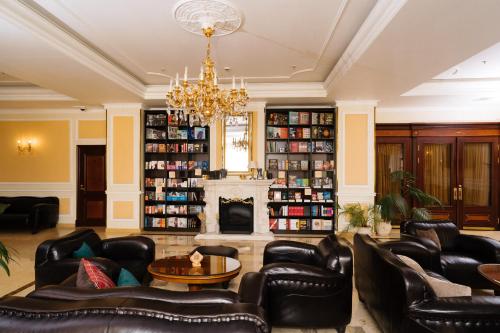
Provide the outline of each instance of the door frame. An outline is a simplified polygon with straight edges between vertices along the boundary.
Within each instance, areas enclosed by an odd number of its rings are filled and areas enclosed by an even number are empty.
[[[85,224],[81,224],[79,218],[83,216],[82,206],[83,202],[80,197],[81,196],[80,185],[80,178],[82,170],[80,162],[80,152],[82,148],[104,148],[104,181],[105,185],[104,194],[105,199],[104,202],[104,227],[108,226],[107,225],[107,183],[106,148],[106,144],[97,144],[93,145],[76,145],[76,166],[77,164],[76,173],[76,210],[75,227],[84,227],[89,226]]]

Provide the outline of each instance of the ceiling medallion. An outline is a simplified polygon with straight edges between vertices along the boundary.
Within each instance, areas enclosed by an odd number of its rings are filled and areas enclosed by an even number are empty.
[[[189,32],[200,35],[205,35],[202,29],[209,27],[216,28],[212,36],[221,36],[229,34],[239,29],[242,22],[242,16],[239,10],[227,1],[221,0],[182,0],[175,4],[173,10],[173,17],[183,29]]]
[[[189,31],[199,28],[208,41],[205,59],[202,62],[198,82],[188,82],[188,67],[185,67],[183,82],[179,82],[179,76],[177,72],[175,83],[171,79],[169,90],[166,94],[166,101],[168,106],[173,109],[177,109],[183,117],[187,114],[191,115],[190,121],[194,118],[199,119],[203,127],[230,116],[246,115],[245,107],[249,99],[243,78],[240,79],[240,88],[236,89],[236,81],[233,75],[232,89],[219,89],[215,64],[210,55],[211,47],[211,37],[217,34],[221,26],[223,30],[218,35],[228,34],[236,30],[241,23],[241,17],[234,8],[219,0],[192,0],[180,2],[174,9],[174,15],[179,21],[182,27]],[[231,21],[222,21],[229,18]],[[216,11],[221,8],[221,12]]]

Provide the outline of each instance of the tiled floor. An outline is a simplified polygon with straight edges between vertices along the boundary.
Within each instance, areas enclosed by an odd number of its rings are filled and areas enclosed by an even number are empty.
[[[54,229],[45,230],[33,236],[25,231],[2,233],[0,239],[5,244],[13,251],[15,262],[10,265],[12,276],[8,277],[0,271],[0,295],[8,294],[33,282],[34,278],[34,260],[36,247],[44,240],[59,237],[74,230],[73,228],[61,226]],[[185,254],[191,251],[197,245],[218,245],[220,241],[195,241],[193,236],[161,235],[146,235],[156,242],[156,257],[160,258],[168,255]],[[266,241],[239,241],[235,242],[227,241],[224,245],[236,247],[239,251],[239,258],[242,264],[242,272],[236,279],[231,282],[230,289],[237,290],[242,275],[246,272],[259,270],[262,265],[262,256]],[[360,304],[355,291],[353,297],[353,316],[348,332],[353,333],[365,333],[380,332],[362,304]],[[103,228],[96,228],[97,232],[103,238],[115,237],[129,235],[131,231],[121,230],[114,230],[110,231]],[[153,286],[175,290],[187,290],[187,286],[183,285],[154,281]],[[301,330],[274,328],[273,332],[278,333],[291,332],[316,332],[316,330]],[[470,232],[466,233],[477,233],[500,240],[500,232]],[[314,244],[318,243],[321,238],[288,238]],[[33,290],[32,286],[24,289],[16,294],[22,296]],[[352,234],[344,234],[343,236],[352,242]],[[317,330],[317,332],[335,332],[335,330]]]

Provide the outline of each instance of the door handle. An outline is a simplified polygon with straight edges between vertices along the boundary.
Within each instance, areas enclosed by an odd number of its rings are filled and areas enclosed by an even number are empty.
[[[85,191],[85,189],[84,185],[80,185],[80,187],[79,187],[81,191]]]
[[[457,198],[457,189],[455,186],[453,189],[453,200],[455,200],[456,202]]]
[[[459,185],[458,190],[458,200],[462,201],[463,195],[462,185]]]

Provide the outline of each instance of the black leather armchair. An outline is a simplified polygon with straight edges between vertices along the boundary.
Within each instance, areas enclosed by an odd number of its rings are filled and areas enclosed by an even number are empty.
[[[355,282],[359,297],[384,333],[492,333],[500,332],[500,297],[492,296],[450,297],[437,297],[434,292],[422,276],[402,262],[395,254],[387,249],[387,244],[378,244],[367,235],[356,234],[354,238],[354,252]]]
[[[0,197],[0,203],[10,204],[3,214],[0,214],[0,227],[12,229],[25,228],[30,229],[33,234],[44,228],[48,228],[55,227],[59,219],[59,199],[56,197],[37,197],[23,196],[19,197]]]
[[[486,237],[460,234],[459,230],[453,222],[449,221],[411,221],[406,221],[401,224],[401,238],[404,240],[409,240],[420,244],[428,250],[428,266],[424,265],[422,266],[444,276],[450,281],[467,285],[473,288],[492,289],[497,289],[499,288],[479,274],[477,266],[481,264],[492,263],[500,263],[500,242]],[[441,244],[441,251],[433,242],[428,239],[417,236],[417,230],[431,229],[435,229]]]
[[[91,259],[94,262],[113,278],[113,274],[118,274],[120,266],[127,269],[143,284],[147,284],[152,280],[147,270],[147,266],[155,259],[155,246],[154,241],[146,237],[138,236],[121,237],[102,240],[92,229],[83,229],[71,233],[58,239],[49,240],[45,241],[38,246],[35,259],[35,286],[38,288],[50,284],[58,284],[73,274],[77,272],[80,260],[72,257],[73,252],[76,250],[85,242],[91,247],[96,257]]]
[[[326,236],[317,246],[308,244],[283,240],[270,242],[266,247],[264,253],[264,265],[261,271],[267,276],[268,300],[268,313],[272,324],[276,326],[290,327],[319,328],[334,327],[340,332],[344,332],[351,319],[352,307],[352,252],[342,239],[337,239],[335,235]]]
[[[179,332],[204,333],[266,333],[272,331],[266,320],[265,309],[261,306],[265,295],[265,275],[258,273],[248,273],[242,277],[239,293],[225,290],[206,290],[194,292],[176,292],[147,287],[118,288],[93,290],[55,286],[47,286],[34,291],[25,298],[17,297],[5,297],[0,300],[0,332],[74,333],[85,332],[111,332],[120,333],[137,332],[164,333]]]

